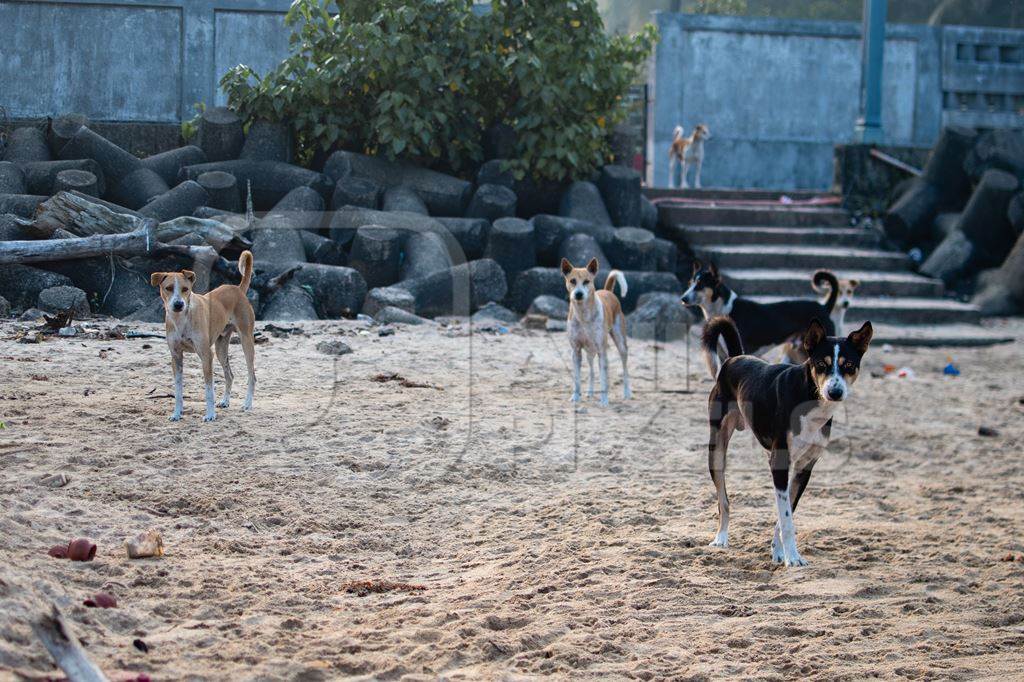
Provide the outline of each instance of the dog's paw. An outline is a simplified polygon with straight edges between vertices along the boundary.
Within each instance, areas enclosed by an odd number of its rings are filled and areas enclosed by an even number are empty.
[[[628,400],[632,399],[633,395],[633,394],[632,390],[627,388],[628,389],[624,389],[623,396],[624,400]]]
[[[244,412],[248,412],[252,410],[253,408],[251,403],[245,403],[242,408]]]
[[[203,418],[203,422],[211,422],[216,420],[216,414],[214,413],[206,413]]]
[[[168,417],[169,421],[174,422],[180,421],[182,417],[183,416],[179,413],[174,413]]]
[[[808,566],[807,561],[803,559],[803,558],[794,546],[787,552],[783,550],[783,557],[781,563],[788,567],[795,567]]]
[[[570,401],[574,403],[579,403],[581,398],[579,393],[575,392],[571,395]]]
[[[785,562],[785,558],[784,554],[780,548],[773,546],[772,549],[772,562],[775,564],[782,564]]]
[[[216,407],[221,408],[228,408],[229,406],[229,399],[226,398],[219,401],[216,403]]]
[[[708,547],[714,547],[727,548],[729,547],[727,536],[723,536],[719,534],[709,543]]]
[[[600,399],[599,403],[602,407],[606,407],[609,406],[609,400],[607,396],[608,395],[603,395]]]

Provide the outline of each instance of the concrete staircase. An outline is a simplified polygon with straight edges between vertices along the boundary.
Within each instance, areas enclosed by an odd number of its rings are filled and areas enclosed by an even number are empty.
[[[1008,340],[981,327],[978,308],[946,297],[942,282],[916,274],[911,260],[903,253],[887,249],[876,231],[851,226],[849,213],[835,205],[808,205],[803,202],[828,196],[810,192],[776,192],[761,190],[646,190],[647,197],[658,203],[661,235],[692,251],[700,259],[718,264],[728,284],[742,295],[765,303],[786,298],[818,298],[810,284],[810,274],[819,267],[831,270],[841,277],[861,280],[853,305],[847,315],[848,326],[870,319],[876,326],[876,336],[884,343],[910,345],[984,345]],[[783,204],[783,195],[796,202]]]

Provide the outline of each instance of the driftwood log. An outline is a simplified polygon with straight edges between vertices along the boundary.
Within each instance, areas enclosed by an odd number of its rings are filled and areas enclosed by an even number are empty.
[[[32,624],[33,632],[42,642],[58,666],[71,682],[107,682],[108,679],[97,665],[91,661],[56,605],[51,604],[51,611]]]

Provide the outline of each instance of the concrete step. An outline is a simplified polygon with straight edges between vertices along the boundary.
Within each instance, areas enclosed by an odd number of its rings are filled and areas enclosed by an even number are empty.
[[[809,280],[814,269],[803,270],[787,269],[723,269],[725,282],[742,295],[753,296],[803,297],[814,294]],[[922,298],[941,297],[944,289],[941,281],[909,272],[884,272],[840,269],[833,272],[839,277],[860,280],[856,296],[906,296]]]
[[[1017,341],[1015,335],[1004,330],[992,329],[974,324],[901,325],[880,324],[876,326],[873,322],[874,333],[870,353],[877,352],[884,344],[905,347],[949,348],[962,347],[982,347]],[[847,326],[855,329],[848,317]],[[862,322],[858,320],[854,323],[858,326]]]
[[[777,207],[731,205],[725,204],[717,205],[714,202],[683,204],[659,204],[659,220],[662,225],[687,224],[692,225],[762,226],[775,227],[850,227],[850,218],[847,212],[841,209],[832,207],[804,207],[800,208],[781,205]]]
[[[848,321],[856,321],[871,320],[873,324],[878,323],[909,324],[925,324],[976,323],[981,320],[980,311],[975,306],[948,299],[937,298],[889,297],[869,297],[855,296],[846,317]],[[752,300],[763,303],[772,303],[787,299],[785,297],[753,296]],[[799,298],[813,298],[811,295]]]
[[[699,199],[725,201],[780,201],[783,196],[797,201],[806,200],[822,197],[834,197],[831,193],[812,190],[777,190],[718,188],[684,189],[646,188],[642,191],[646,197],[651,200],[671,198]]]
[[[857,228],[813,227],[762,227],[740,226],[700,226],[678,225],[667,231],[669,237],[680,239],[692,247],[703,245],[731,245],[758,244],[806,246],[824,245],[846,247],[877,247],[880,241],[879,235],[874,231]]]
[[[741,268],[772,268],[789,269],[798,268],[812,271],[819,268],[827,268],[834,271],[845,270],[907,271],[913,262],[903,253],[870,249],[764,245],[758,246],[703,245],[692,249],[698,258],[715,263],[720,269]]]

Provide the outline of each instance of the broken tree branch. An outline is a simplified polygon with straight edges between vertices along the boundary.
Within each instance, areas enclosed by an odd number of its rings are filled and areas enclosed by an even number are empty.
[[[91,661],[56,605],[51,603],[51,613],[42,615],[40,619],[32,623],[33,632],[42,642],[58,666],[71,682],[108,682],[108,679],[99,668]]]
[[[8,241],[0,242],[0,264],[26,263],[59,261],[109,255],[132,256],[151,254],[159,245],[155,235],[156,224],[150,220],[134,231],[122,234],[98,234],[93,236],[75,239],[63,239]],[[183,247],[187,248],[205,248],[203,247]]]

